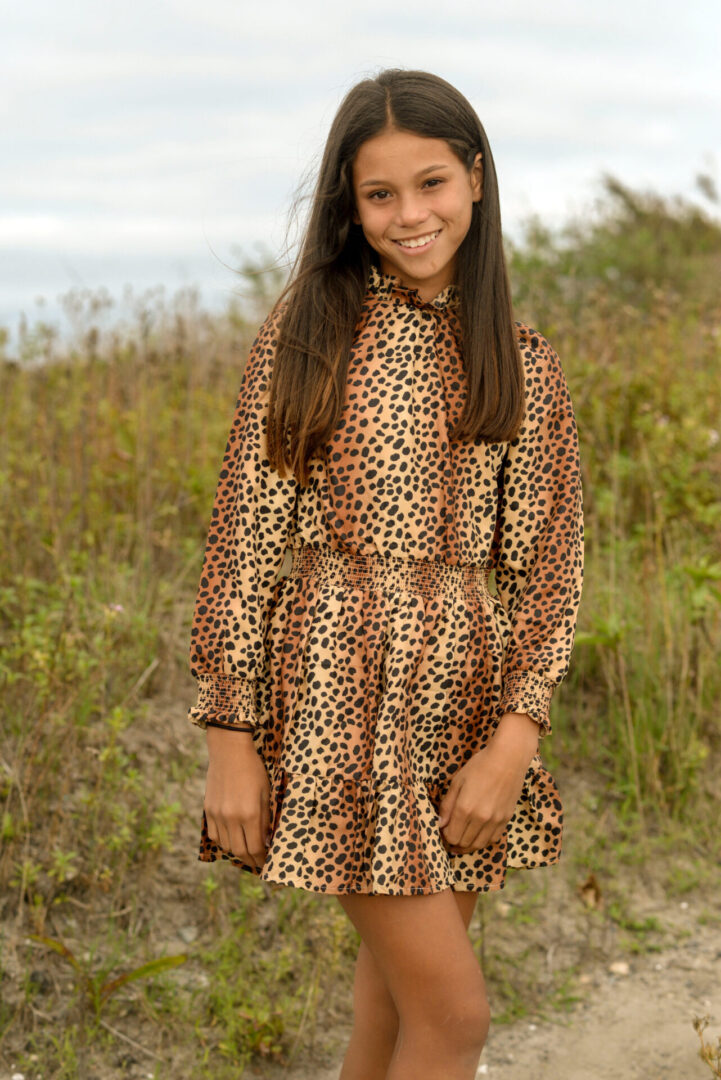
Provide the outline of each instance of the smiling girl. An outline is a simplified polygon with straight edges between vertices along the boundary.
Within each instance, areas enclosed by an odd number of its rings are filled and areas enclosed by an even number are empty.
[[[366,241],[379,254],[382,273],[397,275],[405,285],[418,291],[422,299],[430,301],[453,281],[456,254],[470,228],[473,205],[481,200],[482,180],[482,152],[476,153],[470,173],[445,141],[387,127],[383,132],[363,143],[358,151],[353,165],[355,206],[352,220],[361,226]]]
[[[474,1077],[490,1018],[484,979],[467,933],[478,893],[504,888],[507,868],[549,867],[561,854],[562,806],[555,782],[540,758],[539,739],[550,734],[549,701],[568,670],[583,582],[583,528],[578,436],[568,387],[556,352],[539,332],[514,319],[504,258],[496,174],[485,131],[468,101],[446,81],[427,72],[388,70],[351,88],[336,114],[325,148],[305,237],[287,286],[257,335],[244,372],[215,498],[192,629],[191,667],[200,691],[189,718],[206,731],[209,761],[198,858],[225,859],[269,883],[335,896],[360,934],[354,986],[354,1025],[340,1080],[463,1080]],[[286,550],[290,552],[290,573],[279,576]]]

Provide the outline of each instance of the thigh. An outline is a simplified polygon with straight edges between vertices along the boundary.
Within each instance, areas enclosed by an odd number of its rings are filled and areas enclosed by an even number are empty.
[[[385,1016],[387,1011],[395,1013],[395,1007],[384,975],[366,942],[361,938],[356,960],[354,986],[355,984],[356,1009],[366,1008],[372,1017]],[[475,909],[478,893],[472,892],[454,892],[453,895],[465,926],[468,930]]]
[[[340,894],[338,899],[359,933],[399,1012],[424,1011],[431,1013],[446,1006],[452,992],[459,1000],[477,1001],[479,993],[485,997],[483,978],[467,933],[467,926],[473,911],[472,894],[455,894],[450,888],[439,893],[415,896],[397,896],[354,894]]]
[[[478,892],[457,891],[453,891],[453,895],[467,930],[469,928],[473,915],[478,897]]]

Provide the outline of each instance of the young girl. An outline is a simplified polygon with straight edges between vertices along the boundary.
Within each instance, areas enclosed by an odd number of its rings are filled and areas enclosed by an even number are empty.
[[[361,936],[354,987],[354,1026],[340,1080],[465,1080],[474,1076],[490,1022],[484,980],[466,932],[478,893],[504,888],[507,867],[547,867],[561,857],[562,807],[556,785],[539,757],[539,738],[550,734],[549,700],[568,669],[582,587],[583,532],[578,440],[572,404],[558,356],[543,335],[514,320],[503,250],[496,174],[485,131],[468,101],[442,78],[420,71],[388,70],[351,88],[338,110],[327,141],[304,241],[287,288],[258,333],[245,369],[215,499],[192,629],[191,667],[200,691],[189,718],[206,731],[209,757],[199,859],[222,858],[270,883],[335,895]],[[291,571],[278,577],[288,548]]]

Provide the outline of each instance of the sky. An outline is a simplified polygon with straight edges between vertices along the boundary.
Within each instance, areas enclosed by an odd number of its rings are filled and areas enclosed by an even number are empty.
[[[516,239],[531,213],[555,228],[571,215],[591,214],[604,171],[636,188],[689,197],[713,214],[721,213],[695,186],[698,172],[710,174],[721,189],[721,4],[716,0],[607,0],[602,4],[581,0],[402,0],[381,4],[358,0],[201,0],[29,0],[21,5],[3,1],[0,46],[0,324],[13,332],[21,315],[62,323],[62,296],[72,289],[106,289],[114,297],[163,285],[168,293],[195,284],[207,307],[223,306],[241,287],[233,269],[242,258],[283,251],[291,201],[302,180],[311,178],[336,108],[354,82],[384,67],[424,68],[445,77],[470,99],[486,130],[498,174],[503,232]]]

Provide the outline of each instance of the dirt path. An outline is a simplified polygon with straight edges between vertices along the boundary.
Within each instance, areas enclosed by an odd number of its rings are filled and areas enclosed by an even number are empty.
[[[663,952],[646,954],[630,962],[627,976],[603,969],[581,976],[589,989],[586,1001],[577,1004],[567,1019],[556,1024],[531,1025],[522,1022],[492,1031],[482,1056],[478,1075],[500,1080],[635,1080],[666,1080],[710,1080],[712,1073],[697,1055],[700,1043],[691,1023],[695,1015],[709,1014],[711,1022],[705,1037],[712,1042],[721,1032],[721,933],[718,928],[694,926],[691,936]],[[687,908],[691,926],[694,912]]]
[[[690,901],[664,905],[655,912],[673,933],[673,942],[661,951],[642,953],[624,961],[609,961],[581,970],[579,981],[584,998],[553,1022],[531,1024],[527,1021],[493,1027],[482,1055],[477,1076],[497,1080],[702,1080],[711,1080],[712,1072],[698,1055],[700,1043],[692,1023],[694,1015],[711,1017],[704,1038],[713,1044],[721,1033],[721,930],[717,921],[704,925],[705,904]],[[314,1080],[338,1080],[340,1062],[331,1069],[314,1071]],[[310,1080],[310,1071],[293,1071],[294,1080]],[[621,963],[620,971],[610,966]]]

